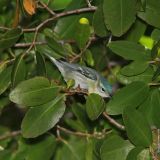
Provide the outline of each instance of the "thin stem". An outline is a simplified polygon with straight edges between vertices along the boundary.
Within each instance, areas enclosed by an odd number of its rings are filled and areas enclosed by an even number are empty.
[[[51,10],[46,4],[41,1],[38,2],[52,15],[55,16],[57,14]]]
[[[15,131],[8,133],[5,134],[0,136],[0,141],[3,140],[10,138],[15,137],[21,134],[21,131],[19,130],[17,131]]]
[[[73,135],[81,137],[93,137],[99,139],[104,138],[106,134],[110,133],[111,131],[112,130],[107,131],[103,132],[105,131],[101,132],[95,132],[91,134],[90,133],[78,132],[77,131],[75,132],[65,128],[58,125],[57,124],[57,129],[66,133],[66,134]]]
[[[112,118],[105,112],[103,112],[104,117],[114,126],[119,129],[124,131],[125,130],[125,126],[124,126],[116,121]]]
[[[13,46],[17,48],[22,47],[23,48],[24,46],[24,48],[27,47],[31,46],[33,44],[31,43],[18,43]],[[43,45],[47,44],[47,42],[35,42],[34,45]]]
[[[76,61],[77,59],[81,58],[81,57],[83,54],[85,52],[92,42],[92,38],[90,38],[86,45],[81,51],[79,54],[72,58],[70,62],[71,62],[71,63]]]

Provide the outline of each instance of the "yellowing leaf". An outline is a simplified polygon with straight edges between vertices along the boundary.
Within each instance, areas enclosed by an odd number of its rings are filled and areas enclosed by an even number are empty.
[[[36,4],[35,0],[23,0],[23,5],[27,13],[31,15],[35,14]]]

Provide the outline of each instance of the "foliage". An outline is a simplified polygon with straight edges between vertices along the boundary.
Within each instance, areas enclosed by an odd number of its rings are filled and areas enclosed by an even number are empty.
[[[159,91],[160,81],[160,1],[154,0],[56,0],[52,1],[46,0],[29,0],[3,1],[0,1],[0,99],[0,160],[67,160],[148,160],[156,160],[160,158],[160,129],[160,95]],[[72,88],[74,81],[72,80],[66,84],[58,70],[45,55],[45,53],[57,59],[65,59],[70,62],[79,64],[93,68],[105,77],[113,87],[113,97],[105,99],[96,94],[89,94],[85,91]]]

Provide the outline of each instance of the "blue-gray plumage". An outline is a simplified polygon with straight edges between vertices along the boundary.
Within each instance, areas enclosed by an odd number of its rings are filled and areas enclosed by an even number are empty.
[[[47,54],[46,54],[50,59],[57,67],[61,73],[64,78],[64,79],[66,82],[72,79],[76,82],[75,83],[74,88],[77,88],[78,86],[82,89],[87,89],[89,93],[94,93],[98,94],[103,97],[110,97],[110,96],[112,93],[112,88],[108,81],[97,72],[95,70],[88,67],[82,66],[78,64],[69,63],[61,60],[57,60],[49,55]]]

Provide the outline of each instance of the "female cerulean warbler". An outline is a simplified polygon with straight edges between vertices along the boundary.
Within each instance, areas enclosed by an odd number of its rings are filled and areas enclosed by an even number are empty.
[[[84,66],[82,66],[78,64],[69,63],[61,60],[58,60],[52,57],[47,54],[45,55],[50,58],[50,59],[57,67],[61,73],[65,81],[68,82],[69,80],[73,80],[75,81],[74,88],[81,87],[79,88],[88,90],[89,93],[94,93],[98,94],[103,97],[110,97],[110,96],[112,93],[112,88],[111,86],[106,79],[99,74],[99,73],[92,69]]]

